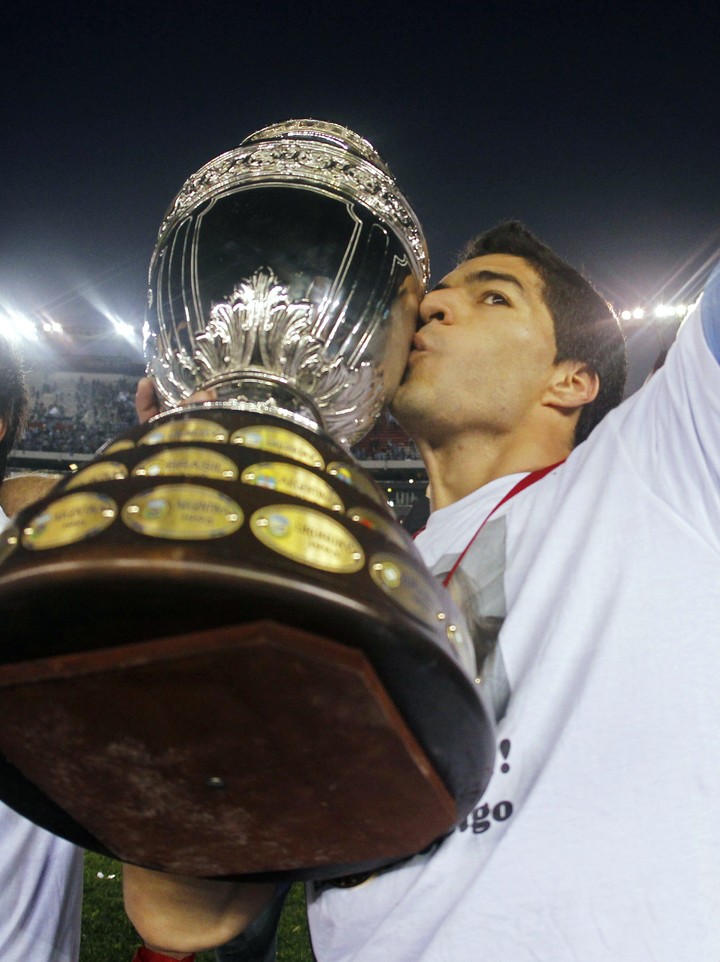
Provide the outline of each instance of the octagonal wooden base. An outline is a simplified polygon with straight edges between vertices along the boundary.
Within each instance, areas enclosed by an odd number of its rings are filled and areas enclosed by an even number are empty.
[[[457,818],[456,804],[398,712],[363,652],[319,636],[267,620],[235,627],[220,628],[95,651],[68,654],[0,667],[0,749],[9,761],[118,859],[181,874],[212,877],[282,872],[296,878],[346,874],[379,866],[418,851],[451,829]]]

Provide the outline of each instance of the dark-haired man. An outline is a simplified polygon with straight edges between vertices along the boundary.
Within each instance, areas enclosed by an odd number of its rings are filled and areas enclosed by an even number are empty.
[[[76,962],[79,954],[82,888],[82,850],[36,826],[5,805],[0,803],[0,954],[3,962]],[[7,516],[44,494],[58,479],[49,476],[38,479],[30,475],[4,482],[8,456],[22,432],[29,404],[22,361],[17,351],[8,340],[0,335],[0,529],[4,526]],[[8,484],[14,489],[8,493]]]
[[[715,962],[720,954],[720,702],[716,691],[720,668],[720,449],[720,270],[716,270],[663,366],[640,392],[610,413],[622,396],[625,366],[622,334],[611,310],[580,276],[514,221],[488,232],[471,245],[463,262],[426,297],[405,378],[393,402],[394,413],[417,442],[429,473],[434,511],[417,541],[426,562],[462,604],[474,635],[480,683],[493,704],[498,724],[498,757],[493,779],[472,814],[433,851],[353,887],[308,886],[312,946],[319,962],[596,962],[613,959],[628,962]],[[187,951],[212,941],[235,912],[237,925],[273,893],[249,886],[245,908],[240,890],[202,890],[203,902],[193,896],[194,883],[132,870],[126,881],[130,911],[152,944]],[[170,943],[171,913],[180,905],[193,905],[192,937]]]

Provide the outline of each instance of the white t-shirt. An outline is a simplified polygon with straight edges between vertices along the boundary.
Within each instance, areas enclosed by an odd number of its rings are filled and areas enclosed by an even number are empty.
[[[83,873],[83,853],[81,849],[35,825],[0,802],[0,958],[4,962],[77,962],[80,942]],[[0,530],[7,518],[0,508]]]
[[[484,527],[451,582],[485,657],[479,671],[498,718],[498,756],[492,780],[473,813],[431,854],[374,877],[356,888],[308,888],[312,942],[319,962],[717,962],[720,957],[720,397],[720,367],[706,344],[697,310],[684,326],[664,366],[643,389],[610,415],[562,466],[503,505]],[[444,574],[487,514],[519,478],[502,478],[433,515],[417,544],[435,574]],[[701,303],[720,307],[720,273]]]

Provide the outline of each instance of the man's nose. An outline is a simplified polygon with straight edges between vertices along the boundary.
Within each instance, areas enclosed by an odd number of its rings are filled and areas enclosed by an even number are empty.
[[[420,316],[420,321],[422,325],[426,324],[433,320],[437,320],[443,322],[447,319],[448,307],[442,291],[438,290],[434,290],[427,293],[421,302],[419,310]]]

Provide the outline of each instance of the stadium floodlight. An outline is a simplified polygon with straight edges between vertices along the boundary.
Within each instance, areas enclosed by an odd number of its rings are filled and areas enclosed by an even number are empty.
[[[62,334],[64,329],[60,323],[50,318],[44,318],[42,324],[42,329],[44,333]]]
[[[655,319],[663,319],[682,318],[687,314],[690,308],[687,304],[672,304],[662,303],[655,306],[650,313]],[[627,321],[634,319],[640,320],[646,317],[646,310],[639,307],[632,310],[623,310],[620,315],[622,320]]]
[[[659,318],[682,318],[687,314],[689,309],[686,304],[669,305],[663,304],[655,308],[655,316]]]
[[[115,335],[121,337],[137,347],[139,344],[139,340],[132,325],[122,320],[104,301],[98,291],[90,290],[86,296],[88,303],[103,317],[109,322]]]
[[[113,318],[112,321],[115,331],[118,335],[130,341],[135,340],[135,332],[132,326],[126,322]]]
[[[5,307],[0,313],[0,332],[10,339],[16,341],[33,339],[37,337],[37,331],[33,322],[29,319],[12,308]]]

